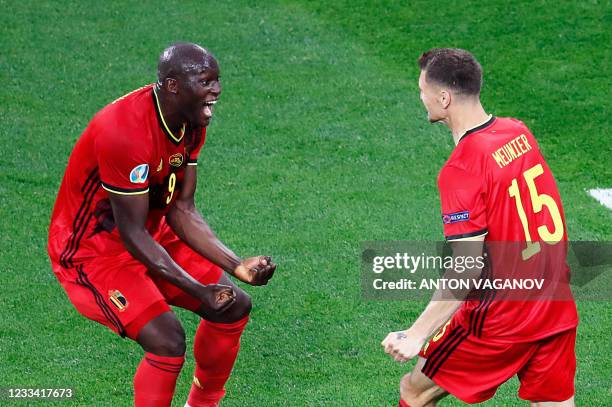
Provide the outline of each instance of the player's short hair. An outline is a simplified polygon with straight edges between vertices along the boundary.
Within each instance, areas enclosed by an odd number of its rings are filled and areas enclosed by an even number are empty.
[[[457,48],[434,48],[427,51],[421,55],[418,61],[421,70],[425,71],[426,79],[444,86],[447,86],[457,93],[472,96],[479,96],[482,84],[482,68],[480,64],[472,54],[465,50]]]

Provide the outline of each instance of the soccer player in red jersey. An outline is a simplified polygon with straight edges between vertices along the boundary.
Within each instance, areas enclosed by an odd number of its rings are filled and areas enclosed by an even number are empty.
[[[192,43],[178,43],[164,50],[159,60],[157,83],[139,89],[114,101],[96,114],[74,147],[57,198],[50,225],[48,250],[54,272],[76,309],[85,316],[140,344],[145,354],[134,375],[134,397],[136,406],[171,406],[177,377],[184,363],[185,333],[169,304],[190,310],[202,317],[194,341],[195,372],[187,406],[217,406],[225,392],[224,386],[232,370],[240,345],[240,337],[248,321],[251,305],[250,297],[227,277],[225,272],[248,284],[265,286],[277,267],[267,255],[241,260],[216,237],[194,204],[197,161],[206,136],[206,130],[221,92],[218,62],[206,49]]]
[[[568,289],[562,297],[511,298],[499,299],[495,290],[483,291],[478,298],[460,297],[448,300],[438,300],[437,294],[408,330],[390,333],[382,343],[386,352],[399,362],[405,362],[418,355],[418,360],[412,372],[403,377],[400,383],[400,407],[431,406],[449,393],[467,403],[479,403],[492,397],[500,385],[517,374],[520,382],[519,396],[537,406],[574,406],[575,341],[578,318],[575,305],[567,286],[569,271],[566,261],[567,234],[562,205],[554,178],[528,128],[518,120],[487,115],[480,102],[482,67],[471,54],[461,49],[431,49],[421,56],[419,84],[421,98],[431,123],[442,122],[450,128],[456,146],[438,176],[444,234],[455,255],[481,256],[490,246],[487,266],[476,270],[475,276],[484,279],[494,278],[510,269],[551,277],[553,286]]]

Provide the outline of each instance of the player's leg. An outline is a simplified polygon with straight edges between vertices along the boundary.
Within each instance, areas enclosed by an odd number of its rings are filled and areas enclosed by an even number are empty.
[[[219,314],[212,313],[203,306],[200,305],[198,309],[194,311],[204,319],[210,322],[223,323],[227,324],[234,323],[248,317],[251,311],[252,307],[251,297],[243,290],[231,281],[224,272],[218,280],[218,284],[228,285],[232,287],[236,295],[236,300],[234,304],[224,312]]]
[[[247,324],[251,307],[251,301],[249,296],[226,276],[222,275],[218,283],[232,286],[236,294],[236,302],[222,314],[212,315],[201,305],[196,311],[202,318],[196,332],[193,351],[196,364],[193,381],[187,404],[192,407],[216,406],[225,394],[225,385],[231,373],[240,348],[240,338]]]
[[[143,348],[145,354],[137,369],[134,379],[134,398],[136,407],[165,407],[171,405],[177,379],[183,365],[185,357],[185,335],[181,324],[172,312],[168,311],[147,322],[138,334],[136,340]]]
[[[162,356],[180,356],[185,354],[185,333],[180,323],[173,312],[169,311],[164,313],[147,323],[140,331],[136,339],[145,352],[153,353]]]
[[[400,381],[400,398],[399,407],[431,407],[435,406],[437,401],[449,394],[447,392],[422,373],[422,369],[425,363],[425,359],[419,357],[417,363],[411,373],[406,374]]]
[[[138,367],[134,378],[135,400],[136,406],[170,406],[176,381],[184,360],[185,342],[182,328],[172,313],[164,297],[146,273],[146,268],[126,253],[126,255],[109,258],[99,258],[92,262],[77,265],[74,270],[75,277],[68,281],[61,281],[70,299],[81,314],[108,327],[123,337],[127,337],[140,343],[145,351],[145,356]]]
[[[125,330],[128,337],[138,343],[145,352],[143,358],[137,368],[133,379],[134,393],[134,403],[136,407],[169,407],[172,401],[178,376],[182,368],[185,358],[185,335],[182,327],[175,315],[170,309],[163,296],[142,265],[134,260],[123,264],[121,270],[113,274],[110,284],[118,287],[125,297],[126,307],[121,314],[131,310],[133,315],[125,321]]]
[[[192,407],[216,406],[225,394],[225,385],[231,373],[239,351],[241,336],[248,322],[251,308],[251,301],[249,296],[232,282],[227,276],[223,275],[218,282],[227,285],[232,286],[236,294],[236,302],[222,314],[212,315],[201,305],[196,311],[202,318],[196,332],[193,351],[196,364],[193,381],[187,404]]]
[[[215,314],[203,307],[201,302],[185,293],[179,289],[162,281],[156,281],[158,287],[170,304],[191,310],[202,317],[196,332],[194,343],[194,356],[196,363],[193,382],[187,403],[192,407],[207,406],[216,406],[225,394],[224,386],[230,375],[240,347],[240,338],[247,324],[251,307],[250,297],[227,277],[220,268],[193,251],[177,238],[167,232],[162,244],[174,260],[185,270],[197,280],[203,284],[210,284],[217,283],[232,286],[236,294],[236,302],[222,314]]]
[[[520,383],[519,394],[520,398],[531,401],[532,406],[546,407],[551,406],[574,407],[574,383],[576,367],[575,349],[576,329],[571,329],[540,341],[535,344],[535,351],[529,360],[518,373]]]
[[[475,337],[459,324],[455,317],[450,322],[442,327],[421,350],[419,359],[412,373],[403,379],[401,385],[401,396],[407,406],[432,406],[448,393],[467,403],[479,403],[493,397],[498,387],[521,369],[535,351],[530,344],[515,344],[495,343]]]

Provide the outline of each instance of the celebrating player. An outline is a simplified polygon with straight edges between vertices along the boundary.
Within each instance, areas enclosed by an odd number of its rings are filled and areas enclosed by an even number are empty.
[[[185,336],[182,326],[168,305],[175,305],[192,311],[202,317],[194,341],[195,371],[187,406],[217,406],[225,392],[224,386],[232,370],[251,308],[250,297],[225,275],[224,271],[250,285],[266,285],[277,267],[267,255],[241,260],[217,238],[195,206],[196,172],[198,157],[206,136],[206,130],[221,92],[218,64],[212,54],[196,44],[180,43],[166,48],[159,58],[157,82],[134,91],[110,104],[96,114],[75,146],[70,158],[53,211],[49,234],[48,249],[54,272],[76,309],[85,316],[140,344],[145,354],[134,375],[135,406],[171,406],[177,377],[184,362]]]
[[[510,264],[493,254],[506,255],[520,245],[520,257],[512,266],[550,277],[557,283],[567,281],[569,271],[565,259],[567,235],[562,205],[554,178],[528,128],[519,120],[489,116],[480,103],[482,68],[471,54],[464,50],[444,48],[427,51],[419,59],[420,70],[419,85],[421,98],[431,123],[442,122],[450,128],[456,146],[438,176],[444,234],[454,252],[479,256],[495,242],[508,242],[489,253],[489,265],[477,270],[477,277],[492,278]],[[574,406],[575,341],[578,316],[571,294],[554,301],[549,298],[507,301],[496,298],[496,291],[485,291],[476,299],[461,297],[454,300],[432,300],[409,329],[388,334],[382,344],[386,352],[401,363],[419,355],[415,368],[400,381],[400,406],[431,406],[449,393],[468,403],[477,403],[491,398],[501,384],[517,374],[520,382],[519,397],[539,406]],[[561,248],[551,255],[551,248]]]

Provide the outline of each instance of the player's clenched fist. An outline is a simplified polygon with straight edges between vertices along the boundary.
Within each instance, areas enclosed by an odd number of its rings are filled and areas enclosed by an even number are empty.
[[[233,273],[235,277],[244,282],[255,286],[262,285],[266,285],[267,283],[272,277],[276,268],[276,264],[274,264],[269,256],[255,256],[247,259],[241,262],[236,268]]]
[[[421,335],[410,330],[393,332],[389,333],[385,339],[381,343],[385,351],[397,361],[403,363],[408,361],[418,354],[426,339]]]
[[[222,313],[234,304],[236,300],[236,295],[234,291],[230,286],[218,284],[211,284],[200,287],[199,294],[200,299],[206,308],[216,313]]]

